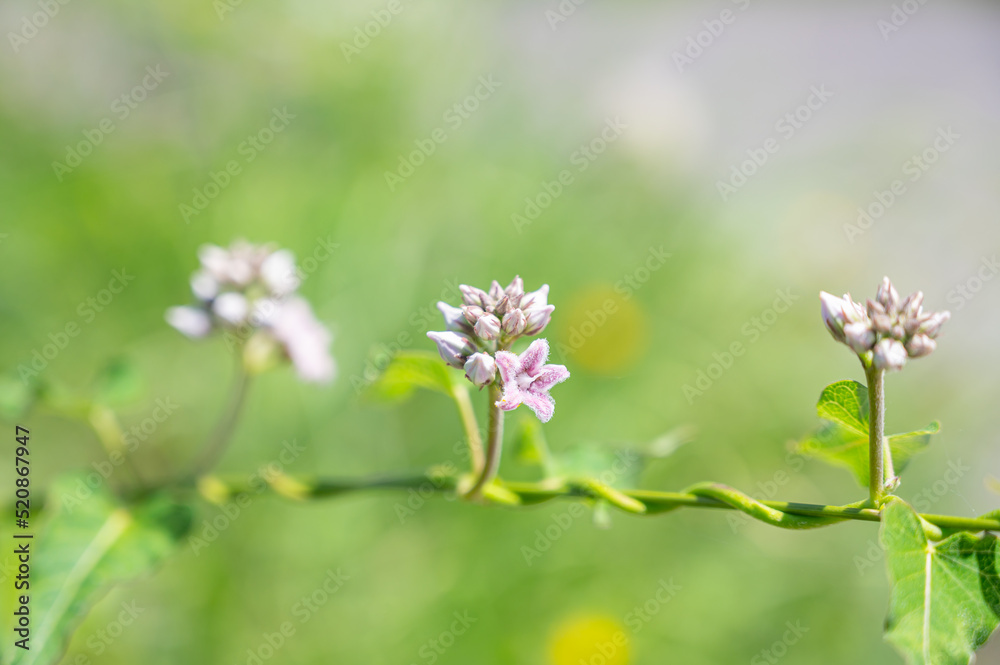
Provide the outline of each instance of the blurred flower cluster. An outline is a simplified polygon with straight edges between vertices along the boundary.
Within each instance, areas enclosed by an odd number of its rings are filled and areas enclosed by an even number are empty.
[[[865,306],[853,301],[848,293],[841,299],[825,292],[820,293],[823,320],[834,339],[847,345],[864,360],[883,370],[900,370],[909,358],[916,358],[928,355],[936,348],[936,338],[943,323],[950,318],[950,312],[924,312],[922,308],[923,294],[918,291],[901,301],[889,278],[885,277],[878,289],[875,300],[868,299]]]
[[[541,333],[550,322],[554,307],[547,302],[549,287],[545,285],[533,292],[525,292],[522,279],[517,275],[505,289],[495,280],[488,291],[461,284],[462,306],[456,307],[444,302],[437,303],[445,319],[446,330],[427,333],[436,344],[443,360],[452,367],[464,369],[466,376],[479,389],[496,381],[499,364],[505,396],[496,404],[506,411],[525,403],[544,422],[551,418],[554,402],[547,392],[552,386],[568,378],[569,372],[562,365],[545,365],[549,350],[548,343],[543,339],[534,341],[519,359],[508,350],[517,339]]]
[[[207,244],[199,250],[200,269],[191,277],[191,288],[196,300],[194,305],[174,307],[167,310],[166,319],[169,324],[188,337],[196,339],[205,337],[220,329],[231,346],[241,348],[245,365],[250,372],[259,372],[284,358],[290,359],[301,379],[313,382],[329,382],[334,377],[335,365],[329,350],[332,339],[330,332],[316,319],[308,302],[296,294],[300,282],[292,253],[269,245],[255,245],[239,239],[226,248]]]

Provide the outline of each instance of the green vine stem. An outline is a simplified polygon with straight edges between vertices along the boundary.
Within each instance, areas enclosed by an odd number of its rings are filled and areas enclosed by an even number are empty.
[[[251,378],[240,359],[238,359],[233,381],[225,408],[210,436],[203,447],[201,455],[193,465],[190,474],[191,478],[203,475],[213,468],[225,451],[241,412],[249,386]]]
[[[766,523],[783,528],[797,529],[818,527],[847,520],[878,522],[882,519],[879,511],[860,504],[837,506],[778,501],[758,501],[732,488],[716,483],[702,483],[682,492],[647,490],[615,490],[620,494],[646,506],[645,514],[659,514],[681,508],[705,508],[737,510]],[[295,493],[284,492],[285,482],[270,484],[271,490],[297,500],[321,499],[372,489],[411,489],[446,495],[453,494],[458,485],[459,475],[432,469],[424,473],[352,479],[295,479]],[[595,500],[606,498],[588,482],[566,483],[557,486],[544,482],[499,482],[504,492],[517,497],[521,506],[530,506],[556,499]],[[1000,519],[991,517],[973,518],[946,515],[920,514],[921,519],[934,526],[946,531],[1000,531]],[[229,497],[256,491],[245,482],[231,482],[213,476],[208,484],[215,488],[210,499],[217,502]],[[628,511],[636,515],[640,512],[633,509]]]
[[[885,371],[874,367],[874,365],[866,365],[865,370],[868,387],[869,407],[869,476],[870,498],[873,505],[878,508],[884,503],[886,496],[886,461],[890,453],[886,444],[884,434],[885,411],[884,380]],[[892,467],[890,459],[888,466]]]
[[[499,467],[502,448],[504,414],[499,405],[502,394],[502,388],[499,381],[495,380],[490,385],[488,390],[489,408],[488,436],[485,462],[474,484],[466,494],[466,498],[474,499],[480,496],[484,487],[493,481],[497,474]]]
[[[452,397],[457,406],[466,437],[470,455],[470,463],[474,472],[481,473],[485,464],[485,460],[480,432],[467,387],[462,384],[457,384],[452,387]]]

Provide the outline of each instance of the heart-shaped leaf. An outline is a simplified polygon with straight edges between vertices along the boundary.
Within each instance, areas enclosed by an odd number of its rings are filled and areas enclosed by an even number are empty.
[[[32,626],[29,651],[15,647],[5,660],[15,665],[47,665],[57,662],[78,622],[112,585],[144,575],[152,570],[169,555],[189,528],[191,521],[191,510],[162,495],[154,495],[136,504],[124,505],[102,486],[85,499],[76,499],[78,486],[87,487],[80,477],[58,480],[51,488],[51,504],[59,506],[38,537],[28,542],[33,549],[31,606]],[[5,640],[4,649],[10,647],[11,640]]]
[[[819,459],[833,465],[849,469],[863,488],[869,485],[869,423],[868,392],[865,386],[855,381],[840,381],[829,386],[822,392],[817,407],[817,412],[824,422],[815,433],[799,442],[795,447],[796,452],[802,455]],[[906,467],[910,459],[929,445],[931,436],[940,430],[939,423],[933,422],[926,429],[888,436],[887,440],[890,447],[895,474],[900,474]]]
[[[368,389],[368,395],[380,400],[390,401],[408,398],[417,387],[440,392],[451,396],[453,389],[453,378],[448,367],[436,354],[414,351],[404,351],[395,355],[382,373]]]
[[[968,665],[976,649],[985,643],[1000,621],[1000,578],[996,569],[1000,561],[1000,550],[995,535],[987,534],[978,537],[966,532],[955,534],[939,542],[929,542],[918,515],[903,500],[893,499],[882,510],[881,541],[885,549],[891,588],[890,608],[886,621],[885,639],[905,656],[910,665]]]

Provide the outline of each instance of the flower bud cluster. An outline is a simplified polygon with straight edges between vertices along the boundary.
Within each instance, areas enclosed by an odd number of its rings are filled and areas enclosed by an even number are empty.
[[[909,359],[929,355],[936,347],[936,339],[943,323],[950,318],[950,312],[924,312],[922,308],[923,293],[917,291],[901,301],[889,278],[885,277],[878,289],[875,301],[869,298],[865,306],[853,301],[848,293],[841,299],[823,291],[820,295],[823,320],[834,339],[848,346],[867,362],[872,363],[877,369],[900,370]]]
[[[269,245],[256,245],[239,239],[226,248],[207,244],[199,250],[200,269],[192,276],[190,284],[196,303],[188,306],[172,307],[166,313],[167,323],[190,338],[203,338],[220,329],[244,341],[244,360],[250,370],[264,368],[277,353],[291,360],[301,378],[308,381],[327,382],[334,376],[334,362],[329,353],[331,334],[315,317],[308,302],[296,294],[300,282],[292,253]]]
[[[540,334],[550,322],[554,306],[547,303],[548,285],[526,294],[522,280],[518,275],[505,289],[495,280],[488,291],[461,284],[462,304],[458,307],[439,301],[438,306],[445,319],[446,331],[429,332],[428,336],[437,344],[440,355],[451,366],[465,369],[467,378],[480,388],[492,382],[496,375],[496,363],[492,353],[498,348],[508,348],[517,338]]]

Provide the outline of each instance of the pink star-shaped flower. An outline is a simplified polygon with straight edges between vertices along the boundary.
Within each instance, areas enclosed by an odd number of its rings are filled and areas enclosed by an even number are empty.
[[[571,375],[563,365],[545,365],[549,352],[549,345],[545,339],[537,339],[519,356],[507,351],[497,351],[496,362],[503,384],[504,391],[501,399],[497,404],[502,410],[511,411],[523,403],[528,406],[543,423],[549,421],[553,415],[555,402],[548,392],[556,384],[566,380]]]

